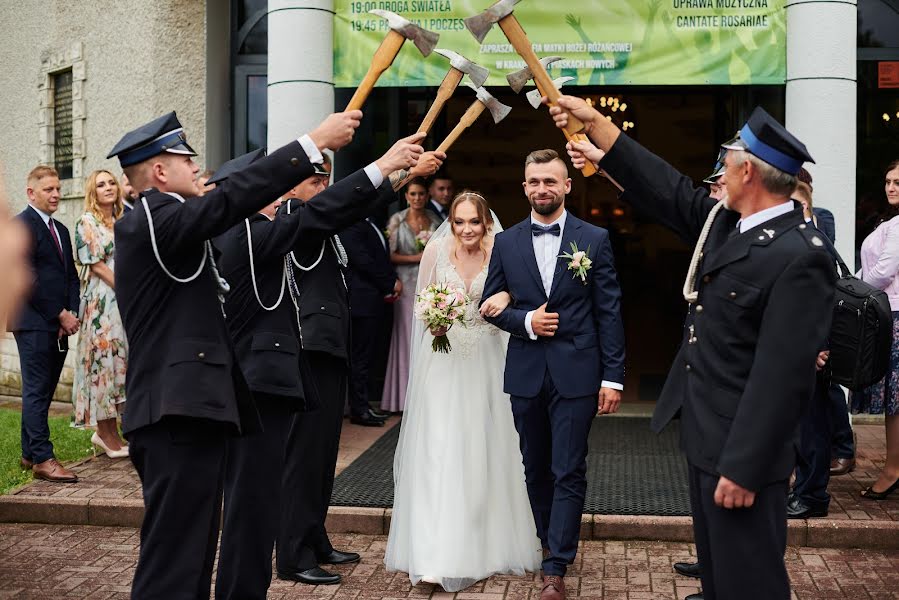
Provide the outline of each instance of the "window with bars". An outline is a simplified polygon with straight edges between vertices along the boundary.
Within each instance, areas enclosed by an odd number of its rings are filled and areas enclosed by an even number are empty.
[[[73,175],[73,84],[72,70],[68,69],[51,75],[53,100],[53,163],[61,179],[70,179]]]

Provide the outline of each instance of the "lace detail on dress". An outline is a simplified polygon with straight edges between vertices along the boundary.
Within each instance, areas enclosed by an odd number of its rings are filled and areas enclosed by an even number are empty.
[[[479,306],[485,286],[487,273],[486,264],[472,282],[470,288],[467,293],[471,301],[466,310],[464,320],[464,326],[455,325],[448,331],[447,336],[452,347],[452,352],[466,358],[472,356],[474,350],[481,335],[499,335],[500,330],[484,320],[479,313]],[[436,281],[454,283],[465,288],[465,283],[450,260],[448,251],[443,251],[438,255],[436,269]]]

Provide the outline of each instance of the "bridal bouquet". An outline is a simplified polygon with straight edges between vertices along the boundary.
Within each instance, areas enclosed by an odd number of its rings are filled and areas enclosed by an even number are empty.
[[[422,230],[416,235],[415,239],[416,247],[419,252],[423,252],[433,233],[429,230]]]
[[[470,303],[470,299],[461,286],[444,283],[433,283],[417,294],[414,310],[415,317],[423,322],[432,331],[437,330],[448,330],[455,323],[463,323],[465,308]],[[445,332],[443,334],[435,335],[431,345],[434,352],[448,353],[452,348]]]

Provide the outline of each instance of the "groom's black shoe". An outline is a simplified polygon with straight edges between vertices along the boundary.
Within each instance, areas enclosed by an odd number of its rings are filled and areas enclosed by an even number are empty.
[[[700,578],[700,567],[699,562],[690,563],[688,562],[677,562],[673,564],[673,568],[678,574],[689,577]]]
[[[704,596],[703,596],[702,592],[700,592],[695,594],[691,594],[685,597],[684,600],[703,600]]]
[[[330,573],[318,567],[302,571],[294,572],[277,571],[278,578],[284,580],[291,580],[310,585],[333,585],[341,582],[341,575]]]
[[[330,553],[317,559],[320,564],[325,564],[336,565],[354,563],[359,562],[361,558],[360,554],[352,552],[343,552],[333,549]]]

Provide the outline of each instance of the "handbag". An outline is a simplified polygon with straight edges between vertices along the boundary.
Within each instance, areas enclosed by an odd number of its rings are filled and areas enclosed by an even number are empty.
[[[829,341],[830,353],[828,364],[832,381],[853,391],[859,391],[881,380],[889,368],[893,330],[892,314],[888,297],[885,292],[866,283],[851,273],[835,248],[831,245],[831,249],[839,267],[840,276],[836,282],[834,300],[833,316]]]

